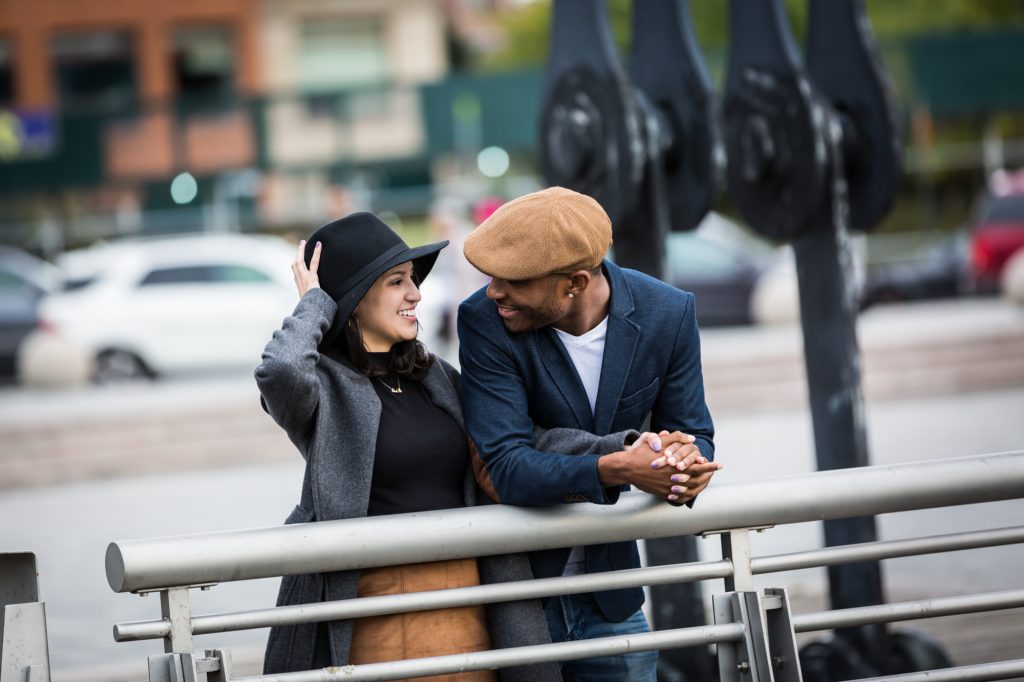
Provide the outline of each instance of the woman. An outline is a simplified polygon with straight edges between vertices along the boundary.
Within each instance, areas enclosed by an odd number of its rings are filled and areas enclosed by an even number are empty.
[[[370,213],[357,213],[323,226],[301,245],[293,270],[301,301],[266,347],[255,374],[265,410],[283,427],[306,461],[301,499],[286,524],[466,506],[478,503],[457,390],[459,376],[446,362],[430,354],[417,340],[418,284],[427,276],[446,241],[411,249],[386,225]],[[473,607],[272,628],[263,669],[266,674],[550,642],[540,605],[534,601],[486,607]],[[454,587],[479,584],[477,560],[470,559],[283,578],[277,605],[281,606],[402,592]],[[531,578],[524,556],[480,559],[479,570],[491,581]],[[555,664],[502,669],[500,680],[561,680]],[[492,670],[428,678],[463,682],[500,679]],[[415,478],[406,474],[416,464]]]

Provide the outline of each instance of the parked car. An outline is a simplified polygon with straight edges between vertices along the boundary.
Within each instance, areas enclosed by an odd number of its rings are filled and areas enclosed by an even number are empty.
[[[963,232],[957,232],[933,242],[911,253],[908,257],[873,264],[868,267],[865,287],[862,299],[862,308],[879,303],[956,297],[964,293],[968,268],[968,235]]]
[[[60,281],[59,272],[56,267],[21,250],[12,247],[0,246],[0,379],[9,380],[16,375],[18,352],[24,340],[38,325],[38,310],[41,299],[58,286]]]
[[[698,323],[704,327],[750,324],[753,320],[751,303],[753,294],[760,281],[769,272],[779,267],[784,256],[782,251],[757,238],[733,221],[717,213],[709,213],[697,228],[690,232],[673,232],[668,236],[667,247],[668,269],[667,282],[695,295]]]
[[[40,308],[40,332],[57,335],[83,349],[92,360],[94,380],[100,383],[237,367],[254,367],[259,361],[261,348],[298,300],[289,266],[296,249],[281,239],[228,234],[134,239],[105,244],[65,255],[57,261],[66,276],[65,289],[45,299]]]
[[[970,242],[970,283],[973,290],[979,293],[993,293],[998,291],[1002,271],[1011,256],[1018,250],[1024,247],[1024,192],[1018,191],[1012,193],[1002,194],[990,193],[983,198],[972,224]]]

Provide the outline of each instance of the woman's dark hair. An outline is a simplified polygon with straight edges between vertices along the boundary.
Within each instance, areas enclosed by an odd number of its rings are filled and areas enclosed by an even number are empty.
[[[424,378],[436,359],[419,340],[415,339],[394,344],[390,349],[388,367],[382,367],[372,362],[369,354],[365,347],[358,322],[353,315],[344,327],[344,334],[336,343],[343,348],[344,352],[358,371],[369,377],[382,376],[391,373],[417,380]]]

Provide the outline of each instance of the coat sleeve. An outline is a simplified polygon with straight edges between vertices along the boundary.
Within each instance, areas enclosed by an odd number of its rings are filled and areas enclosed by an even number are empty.
[[[693,295],[687,295],[686,306],[674,339],[669,364],[664,383],[655,402],[651,415],[651,431],[682,431],[695,437],[695,443],[703,456],[709,460],[714,460],[714,427],[705,399],[701,363],[700,339],[696,319]]]
[[[311,425],[317,408],[320,392],[317,364],[320,358],[317,348],[322,338],[332,323],[336,310],[336,303],[322,289],[311,289],[302,297],[291,315],[285,319],[281,328],[275,332],[263,351],[261,363],[254,372],[264,408],[287,433],[294,442],[307,432]]]
[[[623,450],[633,443],[641,434],[636,430],[627,430],[602,436],[598,436],[586,431],[562,427],[546,429],[535,425],[534,432],[534,444],[540,450],[571,455],[592,454],[603,455]]]
[[[462,397],[466,427],[475,444],[499,499],[506,504],[536,506],[585,501],[608,504],[618,500],[619,487],[605,488],[599,480],[597,462],[601,454],[585,445],[576,456],[567,456],[568,452],[541,448],[535,440],[535,426],[529,415],[526,390],[503,329],[499,328],[500,320],[491,320],[468,302],[460,307],[458,322],[462,376]],[[555,444],[552,440],[544,443],[549,449]],[[553,438],[564,437],[564,433],[556,433]]]

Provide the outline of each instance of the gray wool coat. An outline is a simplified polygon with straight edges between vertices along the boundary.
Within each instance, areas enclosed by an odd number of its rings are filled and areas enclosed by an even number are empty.
[[[379,399],[368,379],[353,369],[317,352],[319,343],[334,319],[336,304],[324,291],[315,288],[307,292],[267,345],[255,374],[264,408],[285,431],[306,461],[300,500],[285,524],[364,517],[368,507],[374,455],[381,409]],[[538,600],[488,605],[488,621],[495,649],[550,642],[546,621]],[[271,628],[263,669],[267,674],[311,669],[316,636],[316,623]],[[287,576],[282,579],[277,606],[355,598],[359,572],[343,571],[334,573]],[[614,434],[600,438],[565,428],[537,434],[546,450],[580,454],[621,450],[626,434]],[[439,357],[421,383],[434,403],[463,426],[458,389],[459,374]],[[478,561],[482,582],[489,583],[533,578],[525,554],[482,558]],[[540,682],[562,680],[556,663],[502,669],[502,682]],[[332,661],[336,666],[348,663],[352,621],[329,622]],[[468,461],[463,497],[467,506],[483,503]]]

